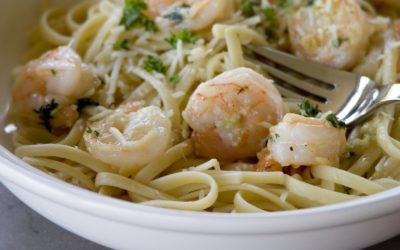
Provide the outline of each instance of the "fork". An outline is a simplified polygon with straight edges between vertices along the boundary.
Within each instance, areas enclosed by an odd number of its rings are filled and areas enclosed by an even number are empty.
[[[332,112],[343,122],[348,126],[355,126],[369,117],[379,108],[385,105],[400,102],[400,84],[380,86],[368,77],[336,69],[331,67],[307,60],[271,48],[263,47],[258,47],[251,45],[246,45],[246,59],[265,69],[268,73],[275,81],[275,85],[286,100],[290,100],[295,102],[299,102],[304,99],[309,99],[317,103],[322,112]]]

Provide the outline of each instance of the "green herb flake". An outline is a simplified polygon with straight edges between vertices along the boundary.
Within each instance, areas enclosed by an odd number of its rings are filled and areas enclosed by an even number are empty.
[[[313,6],[315,2],[315,0],[307,0],[307,6]]]
[[[173,75],[168,78],[168,82],[174,86],[176,86],[181,80],[180,76],[177,74],[175,74]]]
[[[260,5],[260,1],[258,0],[241,0],[240,4],[243,16],[247,17],[251,17],[255,15],[255,7],[259,6]]]
[[[279,138],[280,138],[280,135],[278,134],[273,134],[269,137],[268,142],[269,140],[272,144],[273,143]]]
[[[165,39],[165,41],[169,43],[173,48],[176,48],[178,42],[180,39],[183,43],[194,44],[196,41],[196,39],[194,35],[191,31],[185,29],[177,33],[172,34],[170,37]]]
[[[278,6],[281,8],[287,8],[291,7],[293,3],[292,4],[292,0],[279,0],[278,2]]]
[[[334,48],[338,48],[342,46],[341,45],[345,42],[349,40],[348,38],[336,38],[332,40],[332,45]]]
[[[91,128],[92,127],[88,127],[86,131],[86,133],[93,135],[96,137],[99,137],[100,136],[100,132]]]
[[[38,114],[40,119],[41,121],[42,119],[42,125],[44,125],[50,133],[51,131],[51,126],[50,121],[53,117],[59,104],[54,101],[56,100],[52,99],[51,102],[44,105],[39,108],[35,109],[34,108],[34,112]]]
[[[101,85],[104,86],[106,85],[106,82],[104,78],[100,76],[98,76],[98,78],[100,82]]]
[[[185,18],[185,17],[182,12],[183,9],[186,9],[190,7],[189,5],[184,4],[182,5],[177,7],[171,12],[163,16],[165,18],[178,23],[182,22]]]
[[[352,190],[353,189],[346,186],[343,186],[344,191],[346,194],[350,194]]]
[[[129,50],[128,43],[129,45],[129,40],[127,39],[123,39],[119,41],[118,41],[113,45],[113,49],[116,50]]]
[[[317,104],[313,105],[309,100],[303,100],[298,106],[300,110],[300,114],[305,117],[316,117],[321,111],[320,112],[319,107]]]
[[[154,71],[164,74],[165,74],[166,70],[166,68],[160,58],[159,58],[149,55],[144,62],[143,67],[146,71],[150,73]]]
[[[268,7],[264,9],[263,12],[266,19],[268,21],[272,23],[273,22],[276,20],[276,16],[277,14],[275,9],[270,7]]]
[[[338,120],[338,119],[335,114],[331,114],[326,117],[326,120],[330,122],[333,127],[341,129],[339,128],[345,128],[346,126],[347,125],[343,122]]]
[[[146,3],[142,0],[125,0],[125,6],[123,10],[123,15],[120,24],[124,26],[125,26],[126,31],[127,30],[131,28],[135,25],[137,24],[141,25],[145,27],[146,31],[149,31],[154,32],[155,30],[155,23],[147,17],[144,13],[144,12],[148,7]]]
[[[153,32],[153,34],[156,30],[156,27],[155,22],[149,19],[145,19],[147,20],[144,20],[143,24],[145,28],[145,30],[149,32]]]
[[[79,99],[76,104],[78,108],[77,109],[78,112],[81,113],[81,111],[85,108],[89,106],[98,106],[99,104],[99,103],[89,98],[81,98],[83,99]]]
[[[51,69],[52,76],[55,77],[57,75],[57,71],[55,69]]]

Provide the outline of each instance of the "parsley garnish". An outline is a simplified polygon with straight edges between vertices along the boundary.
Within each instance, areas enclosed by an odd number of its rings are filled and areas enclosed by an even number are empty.
[[[345,186],[343,187],[346,194],[350,194],[350,193],[352,190],[353,189],[346,186]]]
[[[276,17],[276,10],[274,8],[268,7],[263,10],[263,11],[267,21],[271,22],[271,23],[275,21]]]
[[[183,21],[185,18],[184,14],[182,13],[182,9],[188,8],[191,6],[184,4],[182,5],[177,7],[170,13],[163,16],[163,17],[172,21],[178,22],[178,23]]]
[[[172,47],[176,48],[178,41],[180,40],[184,43],[191,43],[191,44],[195,43],[196,39],[194,35],[191,31],[185,29],[177,33],[172,34],[170,37],[165,39]]]
[[[184,16],[178,11],[174,11],[174,12],[164,15],[163,17],[172,21],[182,22],[184,18]]]
[[[280,135],[278,134],[274,134],[270,136],[268,140],[269,141],[272,143],[274,143],[279,137],[280,139]]]
[[[34,112],[38,114],[40,119],[42,120],[42,124],[46,127],[49,132],[51,132],[51,127],[50,120],[52,119],[55,112],[58,106],[58,102],[57,104],[53,98],[50,103],[44,105],[37,109],[34,109]]]
[[[86,131],[86,133],[94,135],[97,137],[101,136],[100,135],[100,133],[96,130],[95,130],[90,127],[88,127]]]
[[[315,0],[307,0],[307,6],[312,6],[313,4],[314,6]]]
[[[278,2],[278,6],[281,8],[287,8],[291,6],[292,4],[292,0],[279,0]]]
[[[149,55],[144,62],[143,67],[146,71],[150,73],[154,71],[164,74],[165,74],[166,70],[166,68],[161,60],[162,59],[157,58],[153,56]]]
[[[119,41],[118,41],[113,45],[113,49],[115,50],[119,50],[121,49],[125,50],[129,50],[129,49],[128,45],[129,41],[128,39],[123,39]]]
[[[57,75],[57,71],[55,69],[51,69],[52,76],[55,77]]]
[[[176,85],[180,82],[181,79],[179,75],[177,74],[176,74],[172,75],[172,76],[168,78],[169,83],[170,83],[175,86]]]
[[[241,0],[240,4],[241,6],[242,14],[246,17],[250,17],[255,15],[255,11],[254,9],[255,7],[260,5],[260,1],[258,0]]]
[[[147,17],[144,13],[145,10],[147,10],[147,4],[142,0],[125,0],[125,6],[123,11],[123,15],[120,24],[124,25],[127,30],[131,28],[136,24],[139,24],[145,27],[146,30],[154,32],[155,30],[155,26],[154,22]]]
[[[345,128],[346,126],[347,125],[343,122],[338,120],[338,119],[335,114],[331,114],[327,116],[326,119],[328,121],[332,124],[333,127],[338,128]]]
[[[337,39],[333,39],[332,42],[333,47],[338,48],[343,44],[343,42],[347,41],[349,39],[345,38],[335,38]]]
[[[100,82],[100,83],[102,86],[106,85],[106,82],[104,78],[100,76],[98,76],[98,78]]]
[[[267,38],[268,41],[271,42],[272,42],[276,41],[277,37],[276,33],[274,29],[270,27],[269,27],[265,29],[265,34]]]
[[[81,98],[83,99],[79,99],[76,104],[78,108],[77,109],[78,112],[81,113],[81,111],[85,108],[89,106],[98,106],[99,104],[99,103],[89,98]]]
[[[309,100],[303,100],[298,106],[300,109],[301,115],[305,117],[316,117],[321,111],[320,112],[319,107],[317,104],[313,105]]]

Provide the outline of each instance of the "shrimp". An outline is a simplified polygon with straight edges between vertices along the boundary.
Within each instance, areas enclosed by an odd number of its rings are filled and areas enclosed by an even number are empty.
[[[282,118],[284,114],[284,106],[283,101],[278,91],[273,85],[271,80],[267,79],[253,70],[246,68],[238,68],[233,70],[225,72],[213,79],[199,85],[191,97],[183,114],[185,120],[193,130],[192,137],[194,141],[197,155],[209,158],[216,158],[222,160],[238,160],[256,156],[256,155],[264,146],[269,133],[269,127],[279,122]]]
[[[88,129],[84,136],[84,140],[88,150],[94,157],[119,169],[123,169],[138,170],[146,165],[156,158],[162,156],[170,145],[172,136],[171,123],[170,119],[166,116],[160,108],[152,106],[141,108],[141,103],[133,102],[120,107],[110,115],[101,120],[88,125]]]
[[[150,15],[154,16],[158,16],[162,14],[167,14],[168,16],[170,10],[174,11],[178,11],[177,8],[179,8],[180,14],[184,15],[184,19],[180,26],[192,30],[201,30],[206,28],[217,22],[225,19],[232,15],[234,10],[234,1],[228,0],[186,0],[182,1],[172,0],[146,0],[149,7]],[[186,12],[187,7],[178,6],[177,3],[185,4],[190,6]]]
[[[71,128],[79,116],[76,103],[78,99],[90,96],[99,84],[98,78],[92,73],[87,65],[83,63],[79,55],[71,49],[67,47],[60,47],[46,53],[39,58],[30,62],[23,67],[17,78],[13,88],[12,99],[12,108],[11,113],[19,117],[25,118],[36,123],[43,122],[49,122],[47,128],[62,129]],[[48,109],[50,121],[42,121],[38,110]]]
[[[312,6],[302,7],[290,14],[288,26],[291,45],[293,52],[297,55],[324,64],[343,69],[351,69],[362,58],[365,53],[367,48],[368,38],[370,34],[370,28],[366,14],[362,10],[358,2],[354,0],[342,1],[344,0],[321,0],[314,2]]]
[[[279,124],[269,129],[271,134],[267,148],[270,154],[264,154],[260,160],[272,165],[266,168],[276,167],[276,162],[282,166],[290,166],[294,167],[305,166],[312,166],[320,164],[323,161],[329,164],[336,165],[339,161],[340,156],[345,152],[346,144],[345,129],[336,128],[327,120],[312,118],[308,118],[295,114],[287,114]]]

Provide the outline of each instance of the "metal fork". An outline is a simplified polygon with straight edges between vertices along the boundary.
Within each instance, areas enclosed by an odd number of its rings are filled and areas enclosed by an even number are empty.
[[[277,50],[265,47],[256,47],[252,45],[247,45],[246,58],[265,69],[271,77],[275,80],[276,86],[284,98],[296,101],[300,101],[303,99],[309,99],[318,104],[322,112],[332,111],[338,118],[349,126],[354,126],[367,118],[377,110],[378,108],[388,104],[400,102],[400,84],[396,84],[385,86],[381,86],[367,77],[344,71],[300,58]]]

